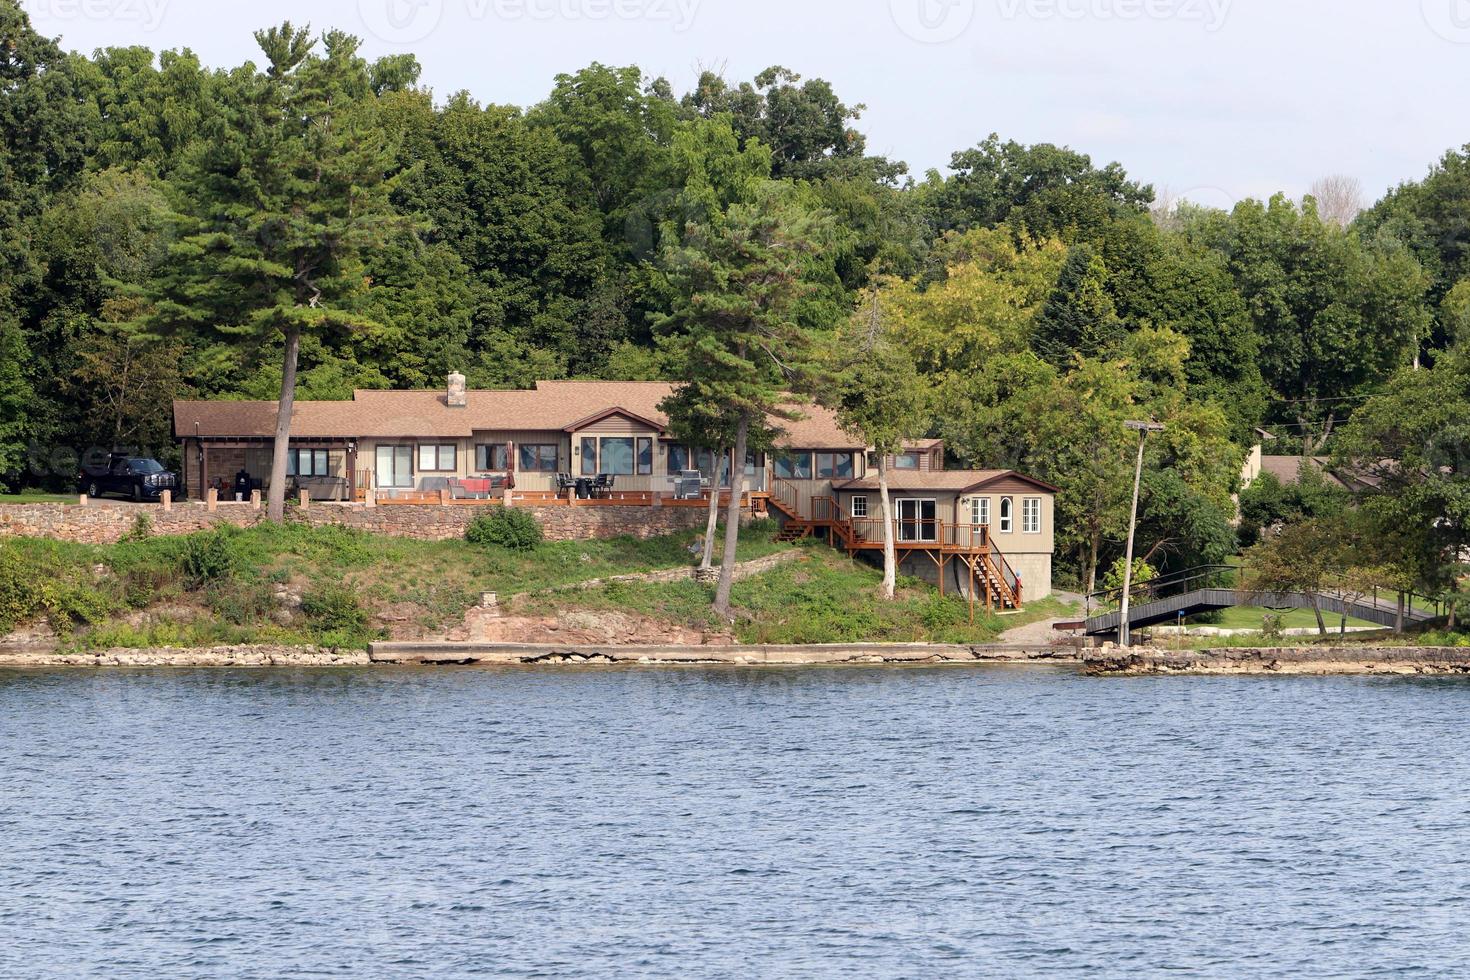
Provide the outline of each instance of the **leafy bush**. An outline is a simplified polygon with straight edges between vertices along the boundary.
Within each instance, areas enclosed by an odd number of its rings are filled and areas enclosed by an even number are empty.
[[[331,584],[303,596],[301,608],[319,631],[347,634],[360,634],[365,628],[368,620],[367,613],[362,607],[355,592],[343,586]]]
[[[184,571],[194,586],[227,580],[233,576],[242,562],[236,542],[239,532],[230,527],[222,527],[216,530],[193,535],[188,538],[184,560]]]
[[[475,518],[466,530],[466,540],[473,544],[498,546],[511,550],[524,552],[534,550],[544,537],[539,523],[528,513],[508,507],[497,507]]]
[[[122,537],[121,541],[145,541],[153,535],[153,522],[151,516],[146,513],[138,513],[134,518],[130,530]]]
[[[275,598],[270,586],[265,582],[258,579],[237,579],[213,584],[207,590],[206,601],[210,609],[227,622],[239,625],[250,625],[267,622],[275,610]]]
[[[25,546],[0,542],[0,633],[8,632],[17,625],[35,619],[44,614],[56,631],[65,634],[78,624],[97,622],[114,610],[115,602],[103,591],[98,589],[82,567],[65,561],[59,553],[61,549],[51,542],[26,542]]]

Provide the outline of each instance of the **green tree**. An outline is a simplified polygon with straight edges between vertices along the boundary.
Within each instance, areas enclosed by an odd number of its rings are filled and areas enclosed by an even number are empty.
[[[1152,187],[1129,180],[1123,168],[1114,162],[1098,170],[1087,155],[1046,143],[1027,147],[1014,141],[1003,142],[994,133],[976,147],[953,154],[950,167],[954,174],[946,179],[931,171],[920,190],[939,230],[993,227],[1003,222],[1034,235],[1067,237],[1071,241],[1092,239],[1111,219],[1124,214],[1146,214],[1154,196]]]
[[[146,321],[153,330],[189,334],[215,341],[215,358],[238,342],[268,344],[277,335],[284,339],[278,416],[269,499],[269,518],[283,519],[290,426],[302,339],[367,324],[358,310],[369,287],[363,274],[363,255],[402,223],[389,206],[392,149],[378,134],[368,87],[367,65],[357,56],[358,39],[334,31],[322,36],[323,54],[314,56],[308,31],[288,24],[255,33],[267,61],[267,70],[253,81],[255,97],[245,120],[215,120],[182,167],[178,182],[183,202],[181,235],[170,249],[166,272],[150,291],[153,307]]]
[[[729,616],[746,453],[770,445],[773,420],[792,416],[792,399],[808,387],[813,355],[811,339],[797,318],[799,301],[810,288],[804,277],[807,256],[818,248],[825,222],[802,207],[791,187],[773,182],[762,185],[749,203],[732,204],[719,222],[687,224],[681,243],[669,246],[664,262],[679,292],[675,308],[662,326],[679,334],[682,388],[693,389],[707,418],[728,414],[734,421],[734,469],[725,545],[714,608],[723,616]]]
[[[914,363],[910,350],[894,334],[884,315],[880,290],[871,289],[866,308],[859,311],[836,339],[835,384],[828,388],[825,399],[835,411],[839,425],[872,449],[878,474],[881,519],[883,524],[883,554],[884,570],[881,592],[890,601],[895,596],[897,568],[893,518],[889,487],[888,458],[900,451],[906,441],[926,435],[930,422],[930,392]]]
[[[1032,343],[1039,355],[1054,365],[1064,366],[1077,357],[1095,358],[1117,353],[1124,337],[1125,329],[1107,289],[1108,270],[1104,261],[1089,244],[1079,244],[1072,247],[1051,293],[1036,319]]]

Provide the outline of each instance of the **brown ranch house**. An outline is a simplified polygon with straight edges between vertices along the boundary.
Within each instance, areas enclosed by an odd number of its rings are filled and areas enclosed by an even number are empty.
[[[620,503],[654,505],[688,493],[680,474],[702,470],[704,494],[715,475],[712,454],[696,452],[675,442],[658,407],[672,389],[666,382],[542,381],[530,390],[470,391],[457,373],[438,391],[357,390],[352,401],[297,401],[294,407],[289,465],[293,491],[306,489],[314,500],[396,503],[504,503],[577,503],[577,480]],[[1051,594],[1055,488],[1012,471],[947,471],[941,441],[914,442],[889,461],[901,571],[999,609]],[[831,412],[811,405],[795,421],[784,421],[776,453],[751,453],[744,463],[750,508],[781,520],[785,538],[819,535],[852,554],[881,555],[882,532],[876,472],[867,449],[840,428]],[[268,484],[276,414],[275,402],[175,401],[174,429],[182,444],[186,492],[199,499],[212,487],[227,499],[242,471],[258,484]],[[720,467],[719,486],[730,487],[728,458]]]

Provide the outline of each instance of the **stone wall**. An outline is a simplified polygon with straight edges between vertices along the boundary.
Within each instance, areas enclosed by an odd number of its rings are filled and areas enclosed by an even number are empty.
[[[0,505],[0,536],[41,537],[92,544],[113,543],[131,530],[139,513],[151,518],[153,533],[165,535],[187,534],[223,524],[248,526],[258,522],[264,514],[247,504],[221,503],[214,513],[198,502],[176,504],[170,512],[157,505],[132,505],[94,501],[85,506],[73,504],[46,504]],[[703,528],[707,514],[703,508],[627,506],[519,507],[537,519],[549,541],[604,539],[625,535],[643,538],[660,536],[692,528]],[[487,510],[481,507],[422,505],[367,506],[317,503],[304,510],[292,509],[287,518],[317,524],[338,524],[377,534],[432,540],[461,539],[471,519]]]

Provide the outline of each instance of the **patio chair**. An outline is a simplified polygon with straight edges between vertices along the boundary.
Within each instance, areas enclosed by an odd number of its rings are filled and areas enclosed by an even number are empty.
[[[471,495],[467,487],[461,480],[455,479],[448,479],[448,486],[451,499],[458,500],[471,499]]]
[[[595,479],[593,486],[593,490],[594,496],[601,497],[606,497],[610,496],[614,486],[615,480],[615,476],[611,474],[599,474]]]
[[[558,494],[567,492],[567,490],[572,489],[576,486],[576,481],[571,473],[556,473],[556,485]]]

